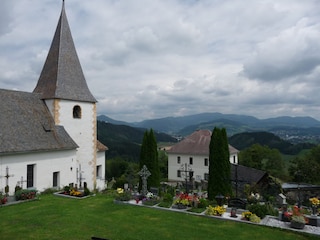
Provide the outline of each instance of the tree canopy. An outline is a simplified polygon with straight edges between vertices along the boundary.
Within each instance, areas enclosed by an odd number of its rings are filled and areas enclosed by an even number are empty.
[[[275,177],[283,177],[285,173],[285,165],[280,152],[276,149],[272,149],[267,146],[262,146],[259,144],[253,144],[253,145],[246,149],[240,152],[239,157],[239,163],[245,166],[246,166],[266,171],[271,175]]]
[[[298,157],[293,160],[292,159],[291,165],[289,168],[289,172],[292,177],[293,175],[293,181],[298,182],[303,182],[313,184],[320,184],[320,174],[319,176],[320,168],[320,146],[319,146],[312,148],[310,152],[308,153],[303,157]]]

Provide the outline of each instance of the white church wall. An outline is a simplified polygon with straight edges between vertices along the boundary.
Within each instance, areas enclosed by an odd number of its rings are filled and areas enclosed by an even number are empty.
[[[88,189],[93,189],[94,185],[96,168],[96,113],[95,104],[87,102],[80,102],[64,100],[59,100],[59,122],[55,124],[63,125],[64,127],[73,140],[77,143],[79,147],[77,150],[77,161],[78,165],[77,168],[80,169],[81,167],[82,177],[82,183],[87,182]],[[73,109],[77,104],[81,109],[81,118],[73,118]]]
[[[58,171],[58,184],[57,188],[61,188],[72,183],[76,183],[76,169],[75,150],[63,150],[65,151],[60,151],[36,153],[28,153],[4,156],[0,156],[0,177],[0,191],[4,192],[4,190],[6,183],[6,169],[8,166],[10,176],[8,181],[10,194],[14,194],[15,185],[21,186],[21,181],[23,178],[22,187],[27,189],[27,165],[34,165],[33,187],[40,191],[53,187],[53,173]]]
[[[105,152],[97,152],[97,164],[96,162],[97,168],[96,187],[98,190],[102,190],[105,189],[105,156]]]

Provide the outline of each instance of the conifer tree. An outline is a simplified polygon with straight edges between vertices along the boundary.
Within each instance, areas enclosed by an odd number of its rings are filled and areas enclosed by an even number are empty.
[[[158,187],[160,184],[160,170],[158,160],[158,155],[156,138],[152,129],[151,128],[149,132],[148,129],[144,134],[143,141],[141,146],[140,157],[140,170],[145,164],[151,174],[148,179],[147,181],[148,187],[149,190],[151,186],[152,187]],[[141,190],[142,184],[142,182],[140,178],[139,185],[139,190]]]
[[[231,194],[231,181],[230,183],[231,168],[229,158],[229,150],[226,131],[224,128],[220,129],[215,127],[212,133],[211,139],[209,147],[209,168],[208,191],[208,199],[213,200],[217,194],[221,194],[225,196]]]
[[[151,175],[148,180],[148,186],[151,187],[158,187],[160,184],[160,171],[158,159],[158,155],[157,142],[154,134],[153,129],[150,129],[148,138],[148,142],[149,154],[150,164],[146,166],[148,167],[150,172],[151,172]]]

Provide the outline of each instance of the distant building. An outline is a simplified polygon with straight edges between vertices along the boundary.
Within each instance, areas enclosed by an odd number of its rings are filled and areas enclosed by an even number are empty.
[[[189,136],[185,138],[180,142],[174,145],[167,151],[168,155],[168,182],[178,182],[185,183],[185,170],[192,172],[192,181],[200,183],[201,182],[203,186],[206,186],[209,174],[209,147],[211,139],[211,131],[207,130],[197,130]],[[238,153],[240,152],[229,144],[230,161],[231,167],[230,178],[229,180],[232,184],[235,196],[243,196],[243,192],[245,184],[252,186],[258,186],[262,189],[269,185],[268,174],[264,171],[244,166],[238,164]]]
[[[51,46],[37,84],[32,93],[0,89],[0,122],[1,126],[0,135],[0,191],[3,191],[8,183],[11,195],[17,185],[27,188],[35,188],[41,191],[53,187],[60,188],[71,183],[82,188],[85,181],[89,189],[104,187],[105,155],[107,148],[97,140],[96,100],[88,88],[76,51],[67,19],[63,2],[61,13]]]
[[[200,182],[204,180],[208,180],[209,168],[209,146],[211,139],[211,131],[207,130],[200,130],[196,131],[173,146],[167,151],[168,155],[168,180],[170,181],[177,182],[184,181],[184,177],[183,172],[186,166],[193,171],[193,177],[196,182]],[[230,163],[238,164],[238,152],[240,152],[229,144]]]

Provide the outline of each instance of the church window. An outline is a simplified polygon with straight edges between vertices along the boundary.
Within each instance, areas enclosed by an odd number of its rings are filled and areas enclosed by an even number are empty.
[[[34,187],[34,166],[36,165],[30,164],[32,165],[27,165],[27,188]]]
[[[177,173],[177,177],[179,177],[180,179],[181,175],[181,170],[178,170]]]
[[[177,156],[177,163],[180,164],[181,162],[181,157],[179,156]]]
[[[97,178],[102,178],[102,165],[97,165],[96,168],[96,178],[99,179]]]
[[[73,112],[73,118],[81,118],[81,107],[77,105],[75,107],[74,105]]]
[[[208,166],[208,158],[205,158],[204,161],[204,166]]]
[[[53,187],[58,187],[59,185],[59,172],[53,172]]]
[[[193,158],[191,156],[189,159],[189,164],[192,165],[193,163]]]

